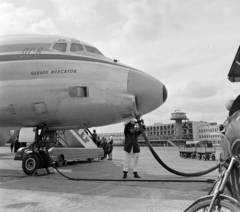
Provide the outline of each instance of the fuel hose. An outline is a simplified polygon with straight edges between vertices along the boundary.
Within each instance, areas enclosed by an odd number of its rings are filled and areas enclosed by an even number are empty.
[[[213,171],[218,168],[219,168],[220,163],[207,170],[193,173],[188,173],[180,172],[171,168],[164,163],[152,147],[147,137],[144,128],[143,130],[142,122],[138,116],[134,118],[136,118],[139,125],[140,130],[143,137],[147,145],[155,159],[167,170],[172,173],[176,175],[187,177],[195,177],[204,175],[209,173]],[[102,179],[76,178],[70,177],[64,174],[57,168],[53,162],[52,161],[51,165],[59,174],[66,178],[70,180],[81,181],[136,181],[136,180],[134,179]],[[186,180],[148,180],[140,179],[142,180],[137,180],[137,181],[151,182],[197,182],[213,182],[210,180],[190,180],[192,181]]]
[[[171,168],[164,163],[152,147],[146,135],[145,130],[144,130],[142,125],[142,121],[141,121],[139,116],[135,117],[137,120],[137,122],[139,125],[140,130],[143,137],[147,145],[155,159],[167,170],[172,173],[176,175],[187,177],[195,177],[204,175],[209,173],[213,171],[218,168],[219,168],[220,163],[207,170],[193,173],[188,173],[180,172]]]
[[[185,182],[190,183],[188,182],[205,183],[211,183],[211,185],[214,181],[215,180],[207,179],[196,179],[192,180],[176,179],[137,179],[139,180],[133,179],[110,179],[92,178],[76,178],[70,177],[64,174],[52,163],[51,166],[61,175],[66,178],[70,180],[77,181],[102,181],[107,182],[111,181],[124,182],[134,182],[138,181],[145,182]]]

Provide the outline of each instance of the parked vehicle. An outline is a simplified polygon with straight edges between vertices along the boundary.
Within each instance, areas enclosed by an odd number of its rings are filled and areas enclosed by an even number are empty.
[[[185,145],[183,145],[179,146],[179,151],[180,157],[185,158],[197,159],[202,160],[200,159],[207,160],[211,160],[215,161],[216,159],[216,151],[215,147],[211,141],[187,141]]]

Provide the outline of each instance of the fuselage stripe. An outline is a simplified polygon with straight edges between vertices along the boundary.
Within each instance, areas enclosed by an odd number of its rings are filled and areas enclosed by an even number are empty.
[[[39,60],[72,60],[81,61],[92,62],[103,63],[111,65],[118,66],[126,68],[133,70],[140,71],[138,70],[121,64],[115,63],[117,62],[112,62],[96,58],[91,57],[87,57],[71,55],[53,54],[44,54],[34,55],[28,54],[30,55],[14,54],[11,54],[7,55],[0,55],[0,63],[3,62],[20,61]]]

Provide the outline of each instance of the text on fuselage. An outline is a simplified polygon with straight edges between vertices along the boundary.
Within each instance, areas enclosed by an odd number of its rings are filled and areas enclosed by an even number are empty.
[[[32,55],[36,56],[36,57],[40,55],[43,50],[43,47],[37,48],[33,47],[31,48],[26,48],[23,50],[21,56],[20,54],[21,59],[23,57],[31,57]]]
[[[52,74],[67,74],[71,73],[69,74],[77,73],[77,69],[64,69],[62,70],[54,70],[48,71],[50,70],[38,71],[33,71],[32,70],[31,75],[37,75]]]

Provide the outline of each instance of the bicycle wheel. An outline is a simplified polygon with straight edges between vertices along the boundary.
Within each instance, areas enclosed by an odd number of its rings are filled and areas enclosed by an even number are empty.
[[[232,202],[225,199],[219,199],[218,201],[217,199],[217,204],[214,205],[212,212],[238,212],[240,211],[240,207],[235,204]],[[185,212],[207,212],[210,204],[211,203],[211,199],[204,199],[200,201],[197,201],[190,206],[190,207],[185,210]]]

